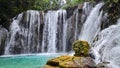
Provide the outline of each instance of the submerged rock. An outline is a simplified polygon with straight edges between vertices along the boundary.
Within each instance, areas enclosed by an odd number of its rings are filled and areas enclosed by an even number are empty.
[[[80,40],[76,41],[75,41],[72,46],[73,46],[73,49],[75,52],[74,56],[82,56],[86,57],[89,56],[89,51],[90,47],[87,41],[83,41]]]
[[[47,64],[42,68],[94,68],[95,66],[95,64],[93,60],[89,57],[83,57],[69,56],[62,56],[55,58],[48,61]]]

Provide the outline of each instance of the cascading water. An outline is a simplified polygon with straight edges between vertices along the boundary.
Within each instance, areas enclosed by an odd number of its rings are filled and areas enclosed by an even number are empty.
[[[45,16],[45,22],[44,20],[45,24],[44,26],[46,27],[44,27],[43,36],[42,48],[42,52],[53,52],[51,53],[57,52],[57,46],[59,47],[60,45],[59,44],[57,45],[57,41],[58,41],[57,37],[57,33],[59,33],[59,30],[56,29],[60,29],[57,27],[65,25],[64,24],[65,22],[66,21],[61,19],[61,21],[60,19],[61,23],[63,22],[63,24],[61,24],[59,24],[59,17],[62,18],[63,16],[63,19],[65,19],[66,15],[66,11],[64,10],[59,10],[57,11],[48,11]],[[65,51],[64,48],[66,46],[61,46],[63,47],[62,50]],[[62,38],[59,39],[62,41]],[[67,43],[65,42],[63,41],[63,43]],[[60,28],[61,30],[61,27]]]
[[[18,30],[19,32],[20,29],[18,25],[19,21],[21,20],[22,14],[20,14],[16,20],[15,19],[11,25],[11,38],[9,42],[9,44],[8,42],[5,50],[5,54],[9,54],[10,50],[9,52],[10,46],[11,44],[16,42],[12,42],[16,39],[14,37]],[[13,26],[15,27],[12,27]]]
[[[7,45],[5,50],[5,54],[12,54],[27,53],[32,53],[37,52],[38,48],[40,41],[39,43],[39,38],[36,38],[40,36],[38,35],[40,31],[39,32],[40,28],[40,22],[41,24],[40,19],[40,13],[37,11],[30,10],[25,13],[27,14],[22,13],[18,15],[18,16],[14,18],[12,23],[10,27],[10,38],[8,42],[7,40]]]
[[[97,65],[98,64],[102,62],[103,62],[104,65],[104,62],[110,62],[106,64],[105,65],[109,68],[119,68],[120,66],[120,62],[119,64],[120,60],[119,61],[120,57],[120,51],[119,53],[120,45],[119,47],[120,43],[120,20],[119,20],[117,25],[113,25],[108,28],[105,29],[100,32],[100,27],[102,23],[101,22],[103,11],[100,12],[100,8],[102,7],[103,3],[100,3],[94,7],[87,19],[84,24],[79,38],[80,40],[84,40],[88,41],[91,46],[91,50],[93,50],[92,54],[93,53],[95,57],[95,61]]]
[[[95,37],[98,33],[100,30],[101,19],[102,15],[102,10],[100,13],[100,9],[103,5],[103,3],[100,3],[94,7],[90,14],[87,18],[87,19],[84,24],[81,31],[79,38],[81,40],[85,40],[89,42],[89,44],[91,44]]]
[[[120,43],[120,33],[119,35],[120,31],[120,20],[118,20],[118,24],[117,25],[113,25],[101,31],[98,36],[98,41],[95,42],[94,49],[94,53],[96,57],[96,61],[97,63],[102,62],[110,62],[110,64],[106,65],[110,68],[119,68],[120,66],[120,62],[119,64],[120,60],[119,61],[120,57],[120,51],[119,53],[120,45],[119,47]]]
[[[89,15],[93,7],[93,5],[89,2],[85,2],[82,9],[82,13],[81,22],[84,23],[86,19]]]
[[[3,54],[4,54],[4,52],[5,46],[7,42],[6,42],[8,39],[9,35],[8,30],[4,28],[0,25],[0,55]]]
[[[67,14],[66,10],[60,10],[62,9],[55,11],[50,10],[44,13],[45,12],[41,12],[33,10],[29,10],[18,15],[18,16],[14,18],[12,24],[11,22],[10,31],[10,36],[6,46],[4,54],[16,54],[33,53],[49,53],[64,52],[71,51],[72,48],[71,47],[72,43],[78,35],[76,31],[79,29],[77,25],[81,23],[78,23],[78,11],[73,14],[70,18],[67,18]]]

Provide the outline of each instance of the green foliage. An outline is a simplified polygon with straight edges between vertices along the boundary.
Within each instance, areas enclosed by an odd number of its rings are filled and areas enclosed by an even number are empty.
[[[75,6],[81,3],[86,2],[94,2],[94,0],[65,0],[68,2],[63,6],[61,7],[64,9],[65,9],[69,7]]]
[[[49,5],[50,5],[50,1],[48,0],[36,0],[34,5],[33,9],[40,10],[48,9]]]
[[[3,18],[7,17],[11,17],[10,18],[14,16],[19,13],[28,9],[31,9],[31,6],[34,5],[34,0],[27,0],[29,1],[25,0],[0,0],[0,7],[1,9],[0,14]]]
[[[7,20],[12,18],[19,13],[25,11],[29,9],[38,10],[42,10],[53,9],[61,7],[60,6],[58,2],[58,0],[52,0],[53,3],[50,2],[50,0],[0,0],[0,10],[1,8],[0,15],[0,22],[4,22],[7,21]]]
[[[1,23],[5,24],[3,23],[8,22],[8,20],[12,18],[18,14],[22,12],[30,9],[35,10],[43,11],[51,9],[58,9],[62,7],[62,9],[63,8],[70,7],[74,6],[85,1],[88,1],[86,0],[66,0],[67,2],[65,5],[61,5],[60,2],[62,0],[0,0],[0,10],[1,8],[0,13],[0,23]],[[91,1],[93,0],[89,0]],[[63,7],[61,6],[65,6]]]
[[[0,0],[0,25],[4,25],[3,26],[7,27],[7,24],[9,27],[9,20],[15,16],[19,13],[25,11],[29,9],[31,9],[34,4],[35,0]],[[5,23],[6,23],[6,24],[5,25]]]
[[[109,1],[109,3],[112,2],[118,2],[120,0],[104,0],[104,2],[108,3]]]
[[[68,7],[71,7],[77,5],[82,2],[84,1],[82,0],[67,0],[67,2],[62,8],[64,9]]]

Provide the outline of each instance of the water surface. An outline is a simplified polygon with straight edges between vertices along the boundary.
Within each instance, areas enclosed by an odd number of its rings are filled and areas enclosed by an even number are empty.
[[[0,68],[42,68],[47,61],[48,60],[58,56],[62,54],[35,54],[33,55],[23,55],[9,56],[1,56],[0,59]]]

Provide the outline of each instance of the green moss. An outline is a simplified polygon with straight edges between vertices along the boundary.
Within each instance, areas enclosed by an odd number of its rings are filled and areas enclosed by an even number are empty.
[[[76,6],[81,3],[88,2],[94,2],[94,0],[67,0],[67,3],[63,6],[60,8],[65,9],[71,7]]]
[[[74,49],[75,53],[74,55],[77,56],[86,56],[84,57],[88,56],[89,51],[90,47],[87,41],[83,41],[77,40],[79,41],[75,41],[72,46],[73,46],[73,51]]]
[[[59,63],[62,62],[66,61],[70,61],[73,56],[61,56],[56,58],[55,58],[47,61],[47,65],[55,66],[59,66]]]

